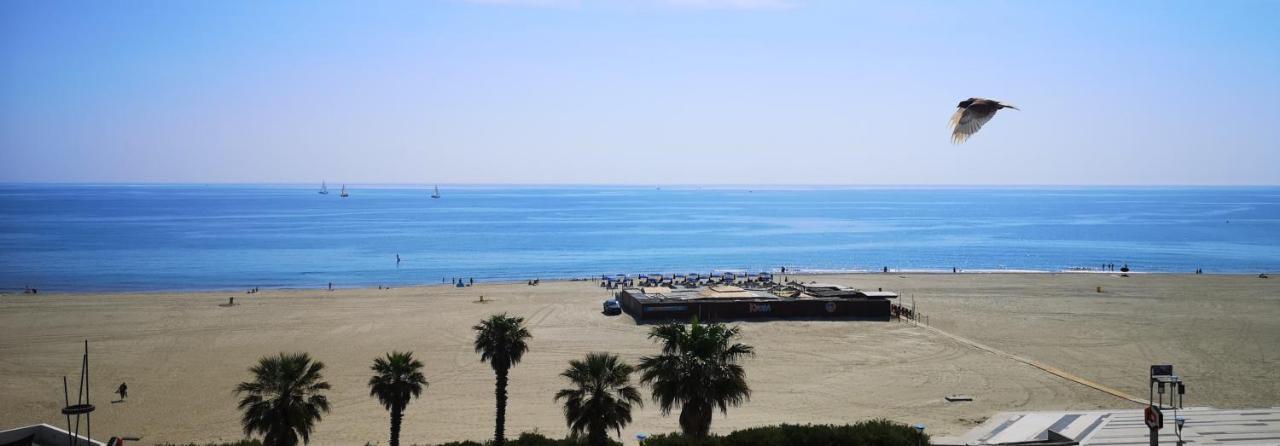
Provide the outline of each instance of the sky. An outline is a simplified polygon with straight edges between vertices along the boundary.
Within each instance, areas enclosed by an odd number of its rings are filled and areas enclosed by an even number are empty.
[[[1280,1],[1088,1],[612,0],[268,1],[109,1],[11,0],[0,3],[0,182],[550,184],[1023,185],[1280,185]],[[959,101],[972,96],[1000,99],[1022,108],[1002,111],[967,143],[952,145],[946,123]]]

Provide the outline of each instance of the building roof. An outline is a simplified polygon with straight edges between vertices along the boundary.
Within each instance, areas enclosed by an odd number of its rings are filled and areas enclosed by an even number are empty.
[[[47,424],[39,424],[0,431],[0,445],[14,444],[36,446],[64,446],[70,443],[76,446],[105,446],[104,443],[88,439],[82,436],[76,436],[74,442],[67,431]]]
[[[717,287],[679,288],[673,289],[662,287],[645,287],[639,289],[631,288],[623,290],[640,299],[671,300],[725,300],[748,299],[779,299],[779,297],[766,291],[756,290],[747,290],[736,287]]]
[[[889,291],[871,291],[859,290],[859,294],[865,297],[872,298],[878,298],[891,299],[899,297],[898,293]]]
[[[938,445],[981,445],[1048,444],[1050,430],[1074,440],[1082,446],[1144,446],[1149,444],[1149,431],[1143,420],[1143,409],[1099,411],[1025,412],[999,413],[960,438],[933,438],[932,443]],[[1185,418],[1181,439],[1188,444],[1231,444],[1242,445],[1265,444],[1280,444],[1280,406],[1266,409],[1235,409],[1195,408],[1179,409],[1176,415]],[[1177,444],[1178,436],[1174,421],[1175,413],[1174,409],[1164,409],[1164,427],[1158,433],[1161,444]]]

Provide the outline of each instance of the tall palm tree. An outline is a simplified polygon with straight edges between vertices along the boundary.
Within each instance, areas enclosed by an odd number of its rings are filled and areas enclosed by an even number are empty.
[[[569,380],[572,387],[560,390],[554,398],[558,401],[563,399],[566,422],[574,434],[587,433],[588,446],[604,446],[608,444],[608,429],[613,429],[621,436],[621,429],[632,421],[631,410],[633,405],[642,405],[639,391],[630,384],[630,376],[634,369],[613,354],[597,352],[588,354],[584,360],[570,360],[570,367],[560,375]]]
[[[300,437],[303,444],[309,443],[309,436],[315,425],[329,409],[329,402],[323,393],[331,387],[322,377],[323,363],[311,359],[307,353],[281,353],[276,356],[261,357],[258,364],[249,369],[254,376],[254,381],[240,383],[235,389],[235,394],[243,396],[238,406],[243,412],[241,421],[245,435],[262,434],[264,446],[297,446]]]
[[[746,382],[744,368],[737,363],[741,358],[755,354],[753,347],[732,341],[739,336],[739,327],[729,327],[719,323],[701,324],[695,317],[691,324],[669,323],[654,327],[648,336],[662,344],[662,351],[659,355],[642,357],[639,366],[641,382],[652,386],[652,399],[657,402],[663,415],[668,415],[675,406],[680,406],[679,423],[684,434],[697,438],[705,437],[709,433],[713,412],[717,406],[726,415],[728,406],[738,406],[750,398],[750,389]]]
[[[532,336],[523,325],[523,317],[509,317],[504,313],[489,317],[472,328],[477,332],[474,344],[474,351],[481,354],[481,360],[489,362],[496,375],[495,395],[496,399],[496,416],[494,446],[505,446],[504,432],[507,397],[508,373],[510,368],[519,363],[523,355],[528,350],[527,341]]]
[[[429,384],[422,373],[423,364],[412,357],[412,352],[393,352],[386,354],[385,358],[376,358],[371,368],[375,373],[369,380],[370,396],[376,397],[385,408],[391,412],[389,446],[398,446],[403,412],[410,400],[418,397]]]

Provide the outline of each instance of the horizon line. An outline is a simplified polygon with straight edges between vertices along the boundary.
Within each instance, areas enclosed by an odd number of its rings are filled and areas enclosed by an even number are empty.
[[[1267,188],[1280,187],[1280,183],[1271,184],[1261,183],[1094,183],[932,183],[735,183],[562,183],[512,182],[508,183],[464,182],[441,183],[405,182],[335,182],[344,185],[383,187],[393,186],[416,187],[448,186],[453,187],[665,187],[778,188],[808,187],[819,188],[1182,188],[1195,187],[1218,188],[1246,188],[1250,187]],[[0,181],[0,186],[22,185],[67,186],[158,186],[173,185],[196,186],[313,186],[312,182],[243,182],[225,181],[203,182],[143,181]]]

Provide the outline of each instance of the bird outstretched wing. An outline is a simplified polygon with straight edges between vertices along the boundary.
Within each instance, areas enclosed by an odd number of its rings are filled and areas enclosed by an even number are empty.
[[[958,108],[950,120],[950,126],[952,130],[952,142],[955,144],[963,143],[993,117],[997,109],[994,107],[971,106],[966,108]]]

